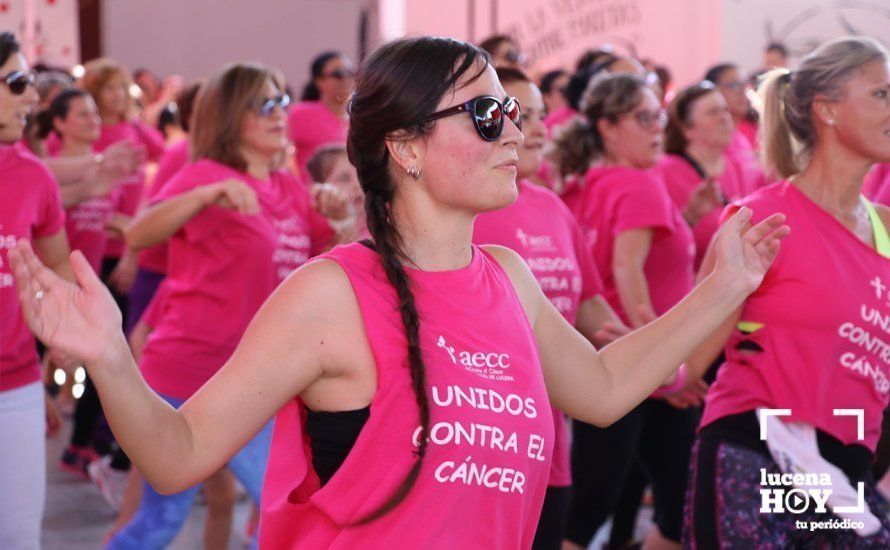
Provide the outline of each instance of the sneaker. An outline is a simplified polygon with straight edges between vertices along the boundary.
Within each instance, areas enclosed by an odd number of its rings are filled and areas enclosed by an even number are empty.
[[[87,472],[87,465],[99,458],[98,453],[89,447],[80,447],[72,445],[68,445],[65,449],[59,463],[61,469],[85,480],[89,480],[89,476]]]
[[[98,487],[104,499],[115,512],[119,511],[124,498],[124,495],[127,484],[128,472],[117,470],[111,467],[112,456],[108,456],[104,456],[90,463],[87,468],[89,477]]]

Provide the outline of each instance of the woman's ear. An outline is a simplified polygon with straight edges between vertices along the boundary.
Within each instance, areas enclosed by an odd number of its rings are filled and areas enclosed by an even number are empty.
[[[422,139],[409,137],[408,132],[400,131],[394,133],[387,137],[385,143],[389,153],[396,164],[405,172],[409,174],[418,174],[422,171],[423,159],[425,152],[425,143]]]
[[[617,131],[616,126],[613,122],[604,117],[599,119],[596,123],[598,132],[602,138],[602,142],[605,143],[613,142],[615,139],[615,135]]]
[[[836,121],[837,109],[837,103],[832,101],[827,100],[821,96],[816,96],[813,101],[813,113],[821,122],[829,126],[834,126]]]

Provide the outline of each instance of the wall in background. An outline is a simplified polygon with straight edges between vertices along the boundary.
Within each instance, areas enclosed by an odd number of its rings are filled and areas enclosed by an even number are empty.
[[[55,66],[70,67],[80,61],[80,47],[78,25],[78,0],[0,0],[0,31],[9,31],[15,33],[26,57],[32,63],[39,61]]]
[[[766,44],[774,40],[782,41],[792,52],[792,63],[828,39],[851,34],[863,34],[878,39],[886,46],[890,46],[890,0],[724,0],[723,19],[722,57],[737,62],[748,72],[760,69],[762,64],[762,51]]]
[[[281,69],[297,95],[308,78],[310,61],[317,53],[329,49],[338,49],[357,59],[361,0],[153,0],[147,1],[105,0],[103,7],[104,54],[121,61],[132,69],[147,67],[159,75],[180,74],[189,80],[207,75],[227,63],[235,61],[254,61]]]
[[[78,5],[86,2],[101,6],[102,45],[105,55],[121,60],[132,68],[148,67],[160,75],[179,73],[188,79],[204,76],[229,61],[254,60],[280,68],[297,91],[307,79],[311,57],[324,49],[341,49],[358,61],[363,38],[359,31],[363,12],[368,16],[364,41],[370,47],[403,34],[439,34],[477,42],[496,31],[515,33],[532,62],[535,73],[559,66],[570,67],[582,50],[611,43],[618,51],[651,58],[672,68],[678,86],[698,80],[706,67],[720,60],[737,61],[746,72],[761,68],[763,47],[772,40],[784,41],[797,59],[825,40],[847,34],[868,34],[890,46],[890,0],[448,0],[115,0],[0,0],[0,30],[11,30],[24,39],[27,28],[32,30],[27,43],[29,58],[67,67],[79,62]]]

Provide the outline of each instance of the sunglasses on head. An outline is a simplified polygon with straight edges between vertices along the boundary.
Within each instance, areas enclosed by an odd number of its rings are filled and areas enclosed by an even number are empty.
[[[473,121],[477,133],[486,141],[495,141],[500,137],[503,131],[505,117],[510,119],[515,126],[520,130],[522,129],[522,114],[518,99],[511,97],[507,98],[502,104],[497,98],[490,96],[481,96],[469,100],[463,104],[433,113],[424,119],[424,121],[431,121],[451,116],[463,112],[467,112]]]
[[[29,85],[34,85],[36,78],[33,74],[20,71],[15,71],[4,77],[0,78],[10,90],[12,94],[17,95],[23,94]]]
[[[277,106],[284,110],[289,106],[291,100],[289,94],[281,94],[274,97],[265,99],[255,104],[255,108],[258,114],[264,117],[269,116]]]
[[[342,80],[347,78],[351,78],[355,76],[355,70],[347,68],[340,68],[325,74],[320,75],[323,77],[332,78]]]

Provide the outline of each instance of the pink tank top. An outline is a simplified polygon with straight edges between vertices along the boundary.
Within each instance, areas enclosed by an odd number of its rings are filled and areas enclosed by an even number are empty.
[[[347,274],[359,302],[365,329],[377,365],[378,387],[370,406],[370,416],[346,459],[327,484],[320,488],[311,460],[303,423],[305,411],[298,398],[288,403],[276,417],[262,500],[260,544],[263,549],[380,548],[530,548],[546,490],[553,443],[553,422],[539,362],[535,336],[508,277],[490,255],[476,246],[472,262],[463,269],[439,272],[408,270],[420,317],[420,342],[426,367],[431,415],[431,438],[419,477],[403,501],[387,514],[365,525],[353,524],[385,503],[402,483],[415,460],[419,415],[407,365],[407,348],[395,290],[387,280],[376,252],[358,243],[338,247],[321,257],[336,261]]]
[[[882,413],[890,395],[890,260],[885,259],[789,182],[782,181],[760,190],[740,202],[752,208],[755,222],[779,211],[785,214],[791,231],[762,284],[745,302],[740,323],[726,345],[726,360],[708,394],[702,427],[724,416],[750,411],[759,407],[791,409],[792,415],[781,420],[806,422],[848,444],[859,443],[874,451],[881,432]],[[858,409],[864,412],[864,440],[857,439],[857,417],[834,415],[834,409]],[[758,346],[762,351],[739,350],[740,343],[744,349]]]
[[[570,324],[574,327],[580,303],[602,293],[602,283],[579,226],[568,209],[552,191],[523,180],[518,182],[519,194],[515,203],[509,207],[479,215],[475,222],[473,241],[478,244],[495,244],[507,247],[518,253],[529,267],[548,299]],[[570,447],[567,422],[560,410],[554,408],[555,434],[554,452],[549,485],[559,487],[571,486]]]

